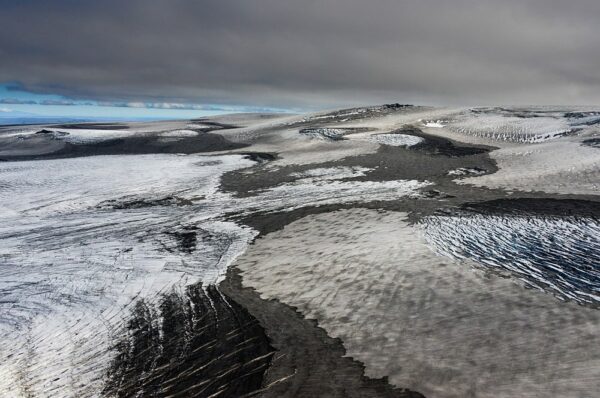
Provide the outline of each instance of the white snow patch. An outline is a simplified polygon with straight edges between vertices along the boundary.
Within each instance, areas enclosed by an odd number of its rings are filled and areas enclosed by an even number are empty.
[[[190,130],[172,130],[174,131],[170,131],[164,132],[159,134],[159,136],[164,137],[193,137],[198,136],[198,133],[194,131]]]
[[[313,181],[334,180],[339,179],[354,178],[363,176],[373,169],[356,166],[354,167],[343,167],[321,168],[316,168],[301,172],[291,173],[290,176],[303,180],[303,182]]]
[[[424,141],[421,137],[410,135],[405,134],[389,133],[383,134],[375,134],[369,136],[369,141],[383,145],[396,146],[403,146],[408,147],[420,144]]]
[[[424,123],[425,127],[439,128],[443,128],[445,126],[441,120],[438,120],[434,121],[428,121]]]
[[[446,174],[453,176],[478,175],[486,174],[484,173],[487,171],[483,170],[474,168],[459,168],[457,169],[451,170]]]

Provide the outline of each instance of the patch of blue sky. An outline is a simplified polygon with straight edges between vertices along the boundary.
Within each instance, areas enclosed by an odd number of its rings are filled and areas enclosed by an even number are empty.
[[[0,83],[0,118],[17,117],[65,118],[93,120],[151,120],[186,119],[210,116],[229,113],[239,113],[258,112],[271,113],[290,112],[286,109],[244,106],[233,106],[213,104],[195,104],[160,102],[110,102],[80,99],[72,99],[61,95],[29,92],[17,83]]]

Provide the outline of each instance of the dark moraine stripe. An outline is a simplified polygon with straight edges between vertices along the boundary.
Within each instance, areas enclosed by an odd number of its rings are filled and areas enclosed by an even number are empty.
[[[600,148],[600,138],[592,138],[590,139],[584,140],[582,143],[587,146],[598,148]]]
[[[403,134],[416,136],[424,139],[424,141],[411,147],[410,149],[421,151],[428,155],[450,157],[462,157],[488,153],[491,148],[479,145],[467,145],[441,137],[424,133],[419,128],[412,126],[408,126],[392,132],[396,134]]]
[[[204,397],[212,396],[227,397],[240,397],[260,389],[274,350],[271,346],[262,328],[253,316],[245,309],[212,286],[204,288],[200,283],[188,287],[183,294],[172,292],[161,297],[156,305],[142,300],[138,301],[126,326],[125,335],[114,346],[115,356],[108,374],[108,381],[103,392],[105,396],[128,397]]]
[[[106,130],[126,130],[130,128],[127,124],[119,123],[74,123],[70,124],[62,124],[50,126],[53,128],[58,129],[83,129]]]

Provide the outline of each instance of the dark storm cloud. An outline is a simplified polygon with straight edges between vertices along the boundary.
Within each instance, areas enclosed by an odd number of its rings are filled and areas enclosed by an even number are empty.
[[[101,100],[239,103],[257,105],[318,107],[391,101],[447,104],[535,103],[546,104],[600,103],[600,1],[513,0],[495,1],[306,0],[300,1],[265,0],[197,1],[190,0],[72,1],[0,1],[0,81],[20,81],[27,89]]]

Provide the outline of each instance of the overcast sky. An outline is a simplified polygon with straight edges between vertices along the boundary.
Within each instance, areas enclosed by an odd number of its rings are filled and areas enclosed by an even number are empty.
[[[136,101],[239,105],[310,109],[389,102],[441,105],[542,104],[600,104],[600,0],[505,0],[501,1],[439,0],[256,0],[107,0],[99,1],[71,0],[0,0],[0,82],[21,84],[25,90],[82,99],[106,101]]]

